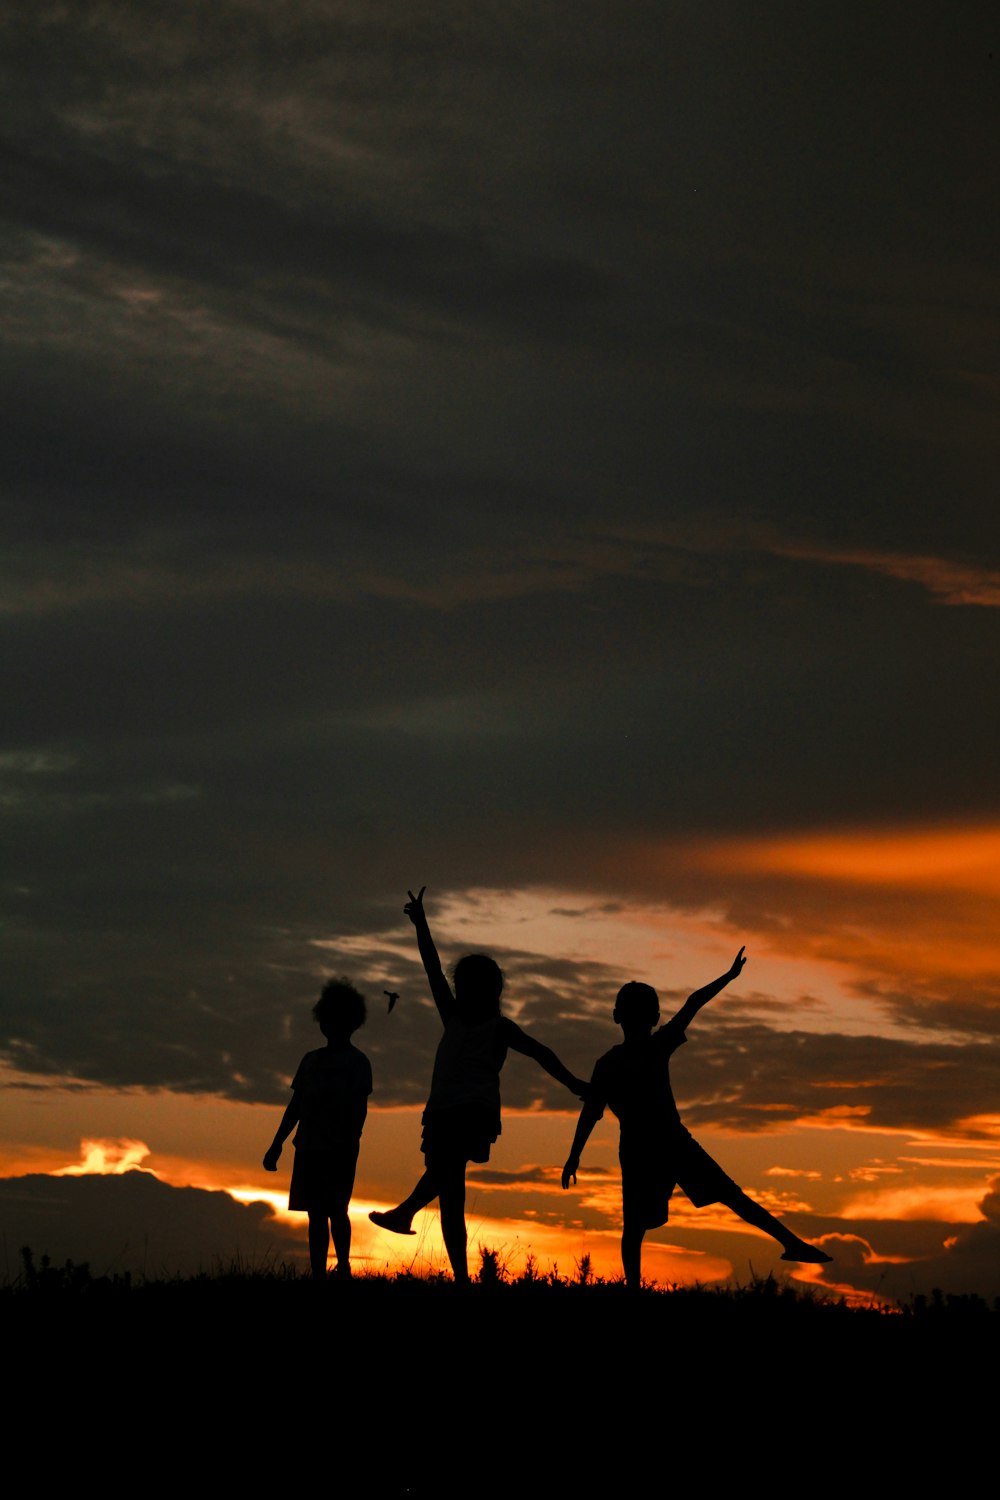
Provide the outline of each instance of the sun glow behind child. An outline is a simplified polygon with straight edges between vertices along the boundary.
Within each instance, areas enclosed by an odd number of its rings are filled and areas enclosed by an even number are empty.
[[[734,946],[747,941],[746,985],[719,1003],[734,1019],[784,1032],[945,1044],[963,1039],[958,1010],[970,977],[995,962],[995,898],[1000,837],[995,829],[930,829],[705,842],[681,848],[649,847],[629,866],[651,890],[666,871],[691,871],[695,889],[725,891],[730,910],[770,912],[767,922],[737,928],[720,906],[679,907],[633,894],[540,887],[511,892],[477,888],[441,894],[435,909],[441,944],[451,954],[474,946],[497,952],[511,973],[504,1005],[518,1017],[520,980],[530,981],[540,1029],[551,997],[552,1016],[573,1015],[595,1034],[584,1067],[610,1044],[610,1004],[622,978],[647,979],[667,1000],[730,959]],[[761,1110],[753,1130],[697,1128],[751,1193],[775,1187],[773,1171],[817,1173],[797,1188],[802,1207],[775,1203],[775,1212],[812,1212],[825,1231],[852,1231],[855,1222],[886,1226],[894,1245],[941,1244],[947,1226],[982,1224],[981,1204],[999,1167],[997,1119],[986,1098],[968,1096],[967,1116],[942,1125],[934,1109],[919,1121],[924,1075],[913,1078],[915,1124],[875,1125],[867,1098],[883,1078],[866,1049],[858,1070],[814,1086],[808,1108]],[[8,1091],[3,1171],[118,1176],[139,1168],[172,1185],[224,1189],[240,1202],[263,1201],[304,1246],[304,1221],[284,1210],[286,1183],[256,1181],[255,1153],[270,1107],[162,1091],[124,1093],[55,1079],[27,1112]],[[598,1274],[617,1273],[616,1147],[611,1132],[594,1141],[598,1168],[575,1212],[569,1214],[555,1182],[544,1177],[563,1157],[572,1133],[572,1115],[508,1109],[495,1158],[496,1178],[477,1182],[469,1213],[471,1267],[481,1244],[569,1272],[588,1253]],[[357,1265],[406,1267],[406,1250],[373,1241],[366,1211],[391,1204],[415,1167],[420,1111],[380,1102],[379,1067],[357,1179],[363,1196],[352,1205]],[[649,1245],[648,1274],[666,1281],[705,1280],[760,1264],[759,1239],[741,1232],[723,1215],[693,1217],[679,1198],[669,1224]],[[403,922],[388,931],[345,940],[318,936],[314,944],[328,968],[360,972],[367,954],[413,954]],[[418,1219],[422,1270],[444,1266],[436,1213]],[[930,1026],[885,1002],[920,992]],[[583,977],[568,1002],[559,976],[577,964]],[[68,1165],[69,1149],[84,1134],[81,1157]],[[946,1077],[937,1061],[926,1078]],[[866,1243],[884,1244],[873,1227]]]

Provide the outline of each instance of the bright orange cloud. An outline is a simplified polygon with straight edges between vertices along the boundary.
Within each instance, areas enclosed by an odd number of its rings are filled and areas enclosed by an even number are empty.
[[[1000,896],[1000,827],[988,827],[885,831],[862,830],[850,833],[820,833],[768,840],[732,841],[708,844],[695,853],[695,861],[708,869],[753,874],[771,874],[868,885],[957,889],[983,895]]]
[[[848,967],[905,986],[925,999],[951,994],[956,981],[979,981],[991,992],[996,974],[995,913],[1000,890],[1000,824],[804,831],[786,836],[689,841],[685,844],[636,847],[629,861],[648,880],[681,872],[696,890],[702,882],[724,887],[745,911],[777,914],[770,946],[787,958],[797,956]]]
[[[52,1172],[53,1176],[119,1175],[140,1167],[142,1162],[150,1155],[150,1148],[145,1142],[126,1138],[111,1139],[83,1139],[80,1144],[81,1163],[59,1168]]]
[[[979,1206],[983,1196],[984,1187],[980,1184],[935,1187],[923,1185],[897,1187],[860,1193],[842,1205],[841,1216],[845,1219],[909,1221],[938,1221],[948,1223],[976,1223],[984,1218]]]

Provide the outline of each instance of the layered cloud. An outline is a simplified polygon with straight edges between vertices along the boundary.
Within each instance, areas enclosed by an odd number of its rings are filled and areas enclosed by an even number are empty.
[[[366,6],[215,4],[195,30],[183,9],[113,3],[8,7],[2,118],[9,191],[0,228],[9,429],[0,502],[7,535],[0,591],[0,804],[11,829],[0,872],[5,947],[0,1046],[26,1085],[66,1080],[276,1103],[312,1034],[307,1010],[324,975],[348,971],[367,988],[379,1103],[421,1104],[439,1034],[400,909],[409,882],[431,882],[448,952],[489,945],[507,968],[509,1009],[582,1071],[617,1037],[607,1017],[616,985],[641,967],[671,1001],[712,974],[723,941],[799,976],[752,979],[676,1063],[677,1090],[691,1123],[771,1136],[798,1121],[990,1141],[996,1132],[995,749],[998,740],[994,376],[996,272],[982,154],[995,104],[989,56],[951,14],[930,31],[871,6],[762,24],[736,5],[710,15],[597,4],[570,30],[554,5],[514,14]],[[565,1108],[566,1095],[520,1059],[504,1075],[511,1107]],[[513,891],[534,913],[575,912],[535,941],[498,916]],[[637,936],[655,912],[689,934],[684,959]],[[614,944],[586,941],[619,912]],[[385,987],[404,996],[390,1019],[378,1004]]]
[[[168,1186],[149,1172],[132,1170],[123,1174],[55,1176],[37,1175],[0,1179],[0,1220],[9,1254],[23,1244],[37,1256],[48,1255],[54,1264],[87,1263],[95,1276],[128,1272],[153,1278],[221,1269],[234,1265],[265,1269],[301,1248],[298,1241],[273,1219],[265,1203],[239,1204],[226,1193]],[[6,1274],[13,1279],[18,1269],[11,1264]]]
[[[833,1233],[823,1237],[823,1245],[834,1255],[835,1265],[814,1268],[807,1277],[822,1290],[847,1291],[849,1295],[890,1295],[907,1302],[914,1295],[926,1296],[936,1289],[952,1295],[975,1294],[993,1301],[1000,1293],[1000,1279],[997,1271],[1000,1246],[1000,1199],[995,1178],[979,1205],[979,1212],[971,1223],[964,1213],[958,1223],[941,1215],[942,1225],[933,1244],[909,1245],[909,1254],[880,1254],[872,1245],[885,1239],[880,1225],[871,1225],[854,1234]],[[950,1233],[942,1227],[950,1222]]]

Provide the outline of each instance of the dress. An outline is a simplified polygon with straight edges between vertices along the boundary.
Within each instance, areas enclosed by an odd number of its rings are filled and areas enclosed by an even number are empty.
[[[473,1022],[456,1012],[447,1021],[436,1053],[429,1099],[423,1115],[422,1149],[429,1166],[434,1158],[447,1157],[482,1163],[488,1161],[492,1145],[501,1134],[500,1072],[506,1059],[512,1022],[498,1014]]]
[[[726,1199],[739,1187],[682,1126],[670,1083],[669,1062],[672,1055],[688,1039],[676,1016],[647,1037],[620,1044],[599,1058],[594,1069],[587,1101],[601,1113],[609,1107],[620,1121],[620,1160],[622,1172],[623,1212],[625,1223],[652,1229],[667,1222],[671,1195],[677,1184],[697,1208]]]
[[[361,1134],[367,1111],[367,1100],[372,1090],[372,1070],[367,1056],[350,1044],[342,1048],[322,1047],[304,1055],[291,1085],[299,1103],[299,1121],[294,1141],[295,1152],[289,1194],[289,1210],[320,1213],[345,1212],[352,1194]]]

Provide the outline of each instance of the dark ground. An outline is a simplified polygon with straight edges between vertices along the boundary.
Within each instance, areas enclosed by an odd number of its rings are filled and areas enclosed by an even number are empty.
[[[992,1448],[992,1396],[1000,1315],[977,1299],[937,1299],[895,1313],[820,1302],[767,1281],[734,1293],[705,1290],[628,1294],[618,1285],[529,1282],[476,1285],[464,1296],[450,1282],[373,1278],[319,1289],[303,1278],[231,1274],[138,1286],[89,1279],[84,1270],[35,1269],[31,1279],[0,1290],[11,1391],[4,1405],[14,1450],[35,1456],[46,1488],[99,1473],[106,1494],[135,1489],[274,1492],[305,1487],[383,1495],[542,1495],[554,1490],[590,1495],[687,1483],[873,1491],[959,1481],[955,1465]]]

